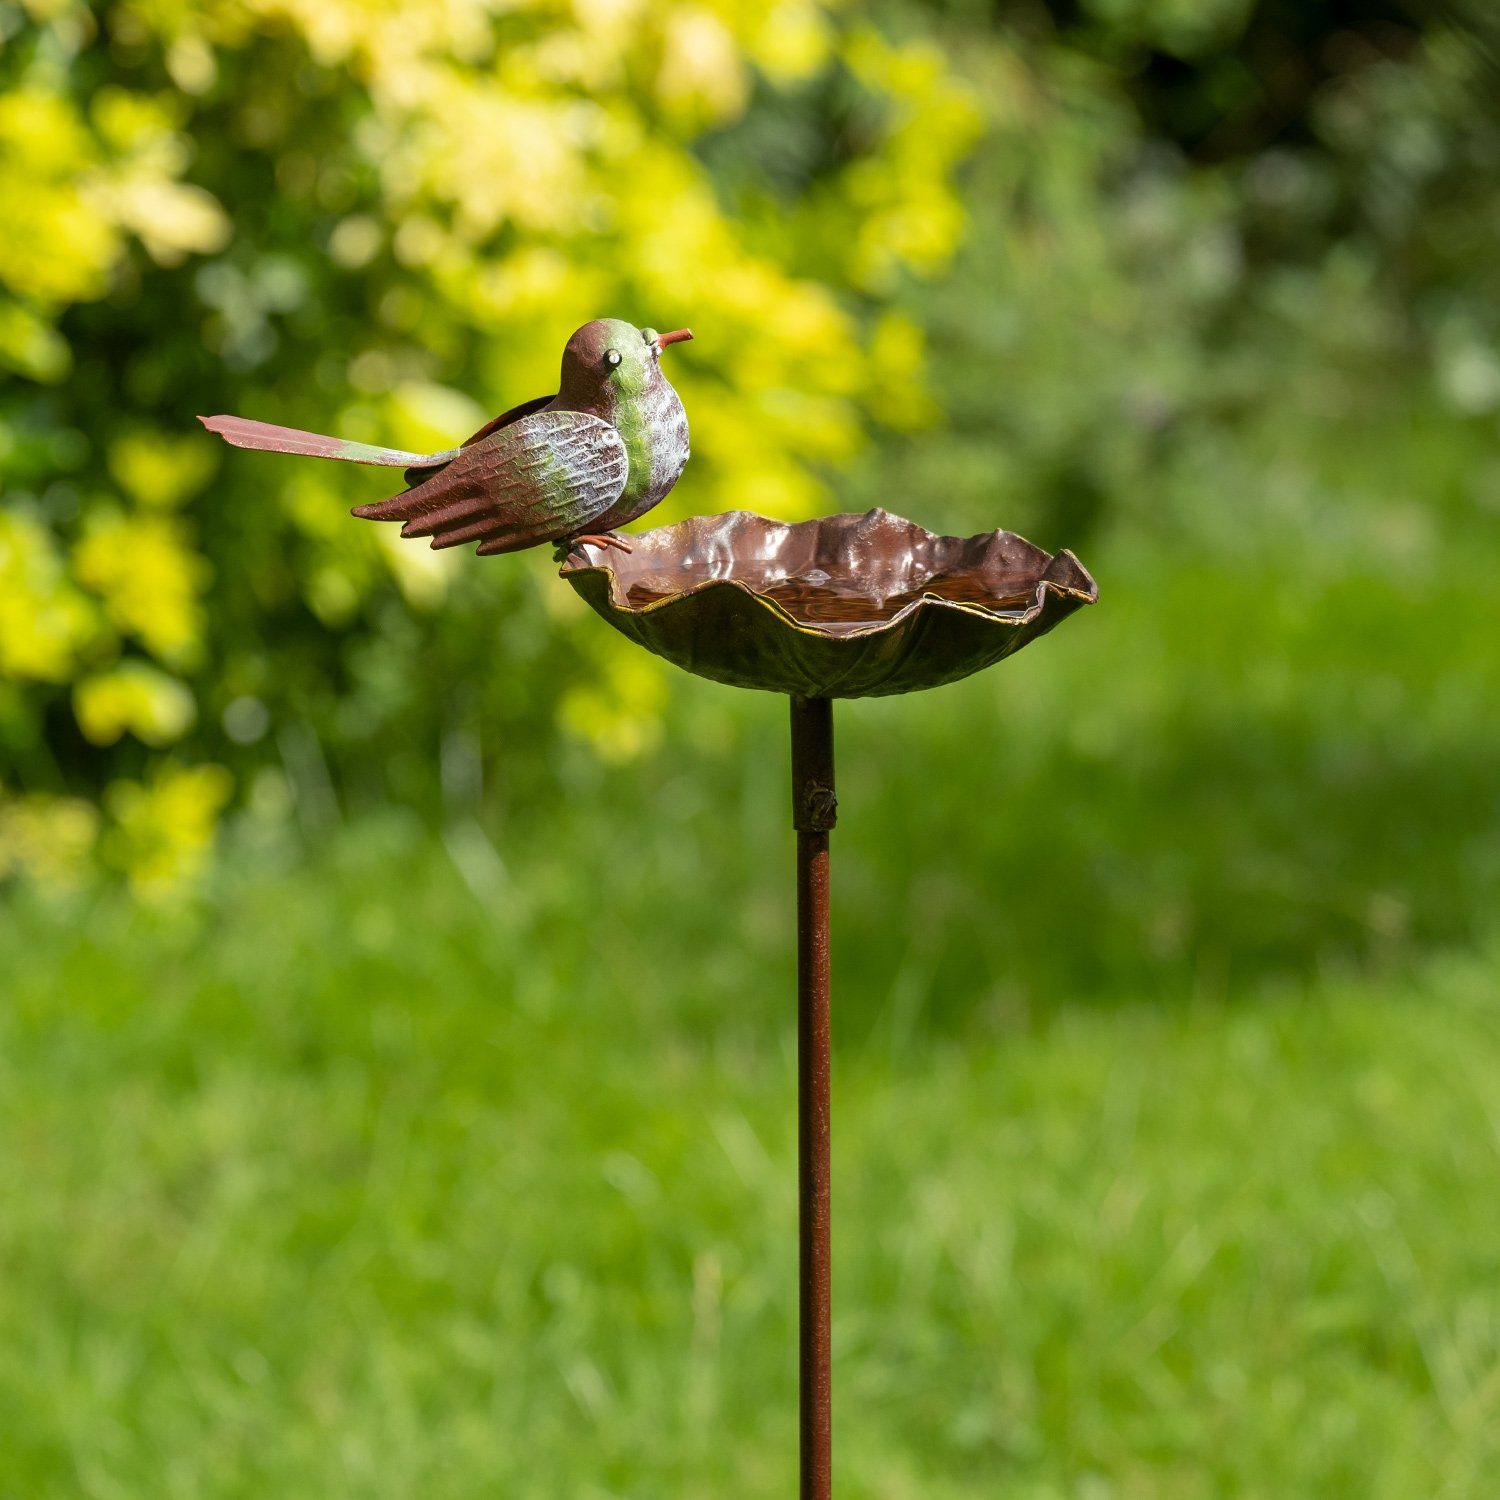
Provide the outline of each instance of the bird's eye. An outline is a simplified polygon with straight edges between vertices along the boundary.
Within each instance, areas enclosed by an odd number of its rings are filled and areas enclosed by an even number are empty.
[[[612,349],[607,351],[604,357],[604,361],[609,367],[613,368],[619,366],[622,361],[622,355],[617,351]]]

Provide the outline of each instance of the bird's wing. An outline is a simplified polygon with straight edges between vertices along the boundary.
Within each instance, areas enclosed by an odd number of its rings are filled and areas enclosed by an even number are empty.
[[[546,407],[558,397],[555,394],[534,398],[513,407],[490,420],[461,445],[466,448],[475,445],[501,428],[511,424]]]
[[[624,445],[615,427],[585,412],[545,410],[519,418],[463,450],[442,469],[408,491],[380,502],[354,508],[353,515],[369,519],[403,522],[402,537],[431,537],[435,550],[478,540],[480,555],[511,551],[580,533],[614,504],[625,486],[629,465]]]
[[[461,448],[468,448],[478,443],[496,431],[548,406],[557,396],[549,395],[530,399],[511,408],[490,420],[463,443]],[[456,456],[456,450],[429,456],[424,462],[410,466],[404,476],[409,486],[419,484]]]
[[[370,465],[423,468],[447,462],[458,455],[460,448],[425,454],[370,445],[229,415],[198,418],[207,429],[218,434],[231,444],[244,448],[334,459]]]

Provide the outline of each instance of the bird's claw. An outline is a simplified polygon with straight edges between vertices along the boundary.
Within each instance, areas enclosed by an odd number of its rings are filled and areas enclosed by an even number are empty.
[[[559,543],[557,560],[562,561],[571,556],[585,545],[592,545],[605,549],[613,548],[627,554],[633,550],[629,542],[625,539],[613,533],[600,533],[596,534],[584,534],[566,539]]]

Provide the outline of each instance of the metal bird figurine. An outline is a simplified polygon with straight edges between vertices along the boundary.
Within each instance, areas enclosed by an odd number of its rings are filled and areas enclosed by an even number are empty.
[[[348,441],[227,415],[198,418],[234,446],[406,469],[407,490],[383,501],[353,508],[354,516],[403,523],[402,537],[431,537],[434,550],[477,540],[479,555],[509,552],[548,542],[556,543],[561,556],[585,541],[630,551],[630,544],[612,531],[650,510],[673,488],[689,457],[688,425],[682,403],[659,367],[663,348],[693,338],[688,328],[660,334],[617,319],[597,319],[576,330],[564,349],[558,394],[526,401],[493,419],[458,448],[419,454]]]

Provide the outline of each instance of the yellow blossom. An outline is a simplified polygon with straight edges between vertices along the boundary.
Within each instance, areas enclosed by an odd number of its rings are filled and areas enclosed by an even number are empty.
[[[594,683],[574,687],[564,694],[558,711],[561,722],[568,731],[591,746],[604,762],[616,764],[627,762],[655,748],[661,737],[660,717],[667,691],[661,662],[619,637],[591,632],[587,638],[599,669]]]
[[[17,796],[0,787],[0,879],[24,874],[44,887],[64,889],[82,884],[88,874],[100,822],[98,811],[82,798],[39,794]]]
[[[65,575],[62,560],[47,530],[20,511],[4,510],[0,512],[0,675],[54,682],[65,681],[73,670],[81,649],[98,631],[97,612]]]
[[[197,711],[191,692],[184,684],[142,661],[126,661],[109,671],[82,679],[74,686],[74,714],[85,737],[97,745],[111,745],[128,732],[147,745],[162,746],[175,742],[193,725]]]
[[[163,901],[178,893],[202,872],[211,848],[216,820],[233,786],[227,770],[214,764],[188,766],[166,761],[143,782],[123,779],[110,786],[104,801],[112,822],[103,837],[107,861],[126,876],[135,894],[149,901]]]
[[[169,664],[190,665],[199,652],[202,625],[200,595],[210,572],[207,564],[190,546],[187,530],[177,519],[163,515],[102,510],[91,517],[74,555],[75,574],[81,584],[101,597],[107,617],[121,632],[136,638],[154,655]]]
[[[175,509],[199,491],[218,466],[219,454],[209,438],[200,433],[180,435],[138,430],[124,434],[108,447],[109,470],[124,491],[139,504],[155,508]]]

